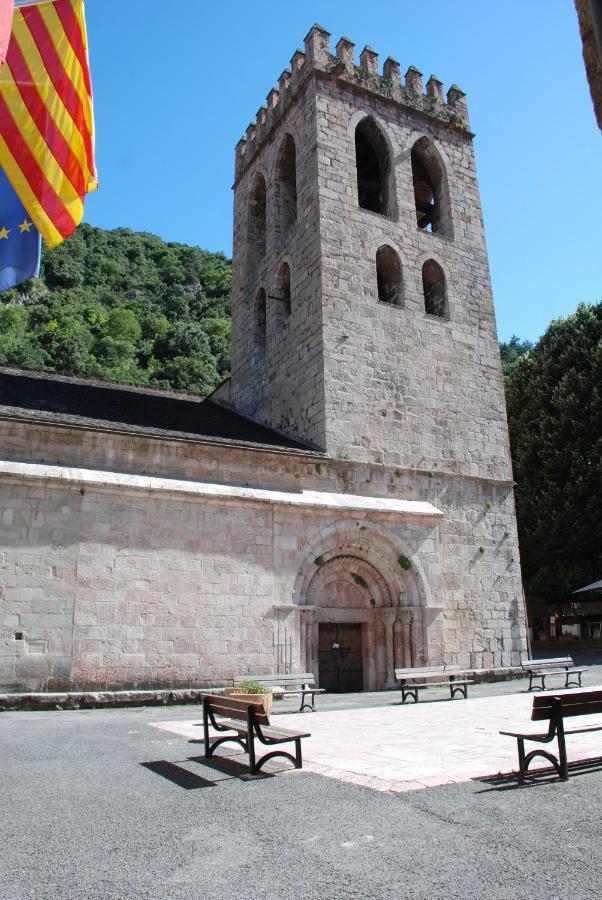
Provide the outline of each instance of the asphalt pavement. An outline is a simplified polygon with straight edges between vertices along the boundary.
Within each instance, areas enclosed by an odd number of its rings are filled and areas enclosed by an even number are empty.
[[[156,721],[192,718],[192,707],[0,713],[0,897],[4,900],[137,900],[141,898],[185,900],[268,900],[346,900],[350,898],[487,898],[493,900],[524,898],[599,898],[602,893],[602,821],[602,761],[576,769],[569,782],[541,781],[519,788],[513,779],[494,778],[393,795],[299,771],[249,778],[245,755],[203,760],[202,745],[152,727]],[[299,716],[307,728],[320,712]],[[336,702],[323,697],[317,702],[325,708]],[[380,694],[377,702],[391,702],[391,695]]]

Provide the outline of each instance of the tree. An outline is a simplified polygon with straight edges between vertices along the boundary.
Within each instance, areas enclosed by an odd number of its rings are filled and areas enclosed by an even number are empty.
[[[516,491],[517,514],[523,570],[527,591],[551,598],[564,596],[586,583],[602,577],[602,304],[595,305],[581,304],[574,315],[552,322],[538,343],[518,360],[507,379],[506,391]]]
[[[2,295],[0,305],[0,363],[143,384],[151,383],[209,394],[229,373],[230,355],[229,295],[231,279],[231,262],[222,254],[209,253],[199,248],[164,242],[155,236],[126,229],[107,231],[84,224],[61,246],[53,250],[43,249],[41,277]]]
[[[522,342],[516,335],[512,335],[510,341],[500,343],[500,354],[502,365],[502,369],[504,376],[509,376],[517,365],[519,359],[533,347],[532,342],[526,340]]]

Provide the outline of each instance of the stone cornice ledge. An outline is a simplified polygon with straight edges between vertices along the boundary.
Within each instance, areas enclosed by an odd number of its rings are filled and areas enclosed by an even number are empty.
[[[0,460],[0,477],[14,477],[26,480],[41,480],[74,484],[99,489],[113,489],[189,495],[224,500],[238,500],[272,504],[312,508],[386,513],[403,516],[440,518],[444,513],[428,502],[305,490],[299,492],[203,482],[89,469]]]

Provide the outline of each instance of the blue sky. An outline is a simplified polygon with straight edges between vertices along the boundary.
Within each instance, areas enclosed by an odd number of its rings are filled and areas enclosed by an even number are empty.
[[[551,319],[572,312],[580,300],[600,300],[601,234],[599,210],[602,204],[600,142],[584,72],[573,0],[382,0],[373,3],[357,0],[298,0],[223,0],[222,4],[200,0],[86,0],[97,123],[97,155],[102,188],[87,199],[86,221],[107,228],[123,226],[153,232],[166,239],[231,253],[233,148],[315,20],[331,31],[333,46],[344,33],[356,43],[358,54],[367,42],[385,59],[390,54],[401,62],[402,72],[412,63],[427,76],[435,72],[447,88],[454,81],[467,92],[475,143],[492,272],[499,337],[538,338]]]

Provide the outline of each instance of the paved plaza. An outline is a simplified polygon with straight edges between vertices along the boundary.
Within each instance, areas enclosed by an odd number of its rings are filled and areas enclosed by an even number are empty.
[[[517,763],[516,740],[498,735],[500,730],[542,732],[547,727],[529,722],[533,695],[515,694],[446,702],[433,702],[402,706],[398,701],[391,705],[360,709],[330,711],[305,717],[304,726],[311,731],[311,737],[303,741],[304,767],[307,771],[381,791],[402,792],[513,772]],[[602,755],[600,732],[594,732],[568,740],[569,761]],[[199,716],[193,719],[155,723],[159,729],[191,739],[200,739]],[[299,715],[278,715],[278,725],[292,729],[299,728]],[[274,762],[272,771],[287,769],[287,763]],[[242,751],[235,758],[246,759]],[[441,689],[439,696],[447,694]]]
[[[266,776],[249,777],[246,755],[222,747],[213,760],[204,760],[196,707],[1,713],[2,787],[0,794],[0,895],[3,900],[87,900],[157,898],[229,900],[369,898],[598,898],[602,890],[601,840],[602,750],[599,734],[568,739],[571,755],[582,760],[567,783],[543,778],[520,788],[513,777],[497,775],[515,767],[515,744],[497,734],[500,728],[527,724],[532,698],[516,683],[475,686],[473,698],[448,702],[443,691],[429,691],[418,706],[400,706],[398,693],[318,698],[319,712],[295,715],[293,699],[275,717],[279,724],[307,727],[313,734],[304,744],[305,769],[297,771],[274,759]],[[588,672],[590,685],[600,672]]]

